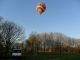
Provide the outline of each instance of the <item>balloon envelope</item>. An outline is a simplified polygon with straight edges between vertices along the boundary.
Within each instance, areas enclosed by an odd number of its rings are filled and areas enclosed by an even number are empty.
[[[38,13],[42,14],[46,9],[46,5],[42,2],[41,2],[37,4],[36,9]]]

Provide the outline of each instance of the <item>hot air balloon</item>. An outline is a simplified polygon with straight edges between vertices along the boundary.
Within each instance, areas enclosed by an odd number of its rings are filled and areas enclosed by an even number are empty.
[[[36,9],[39,14],[42,14],[46,9],[46,5],[42,2],[41,2],[37,4]]]

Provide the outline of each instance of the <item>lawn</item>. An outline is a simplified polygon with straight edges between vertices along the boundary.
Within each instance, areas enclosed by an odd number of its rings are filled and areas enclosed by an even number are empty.
[[[80,54],[71,54],[67,55],[63,54],[64,55],[28,55],[22,60],[80,60]]]

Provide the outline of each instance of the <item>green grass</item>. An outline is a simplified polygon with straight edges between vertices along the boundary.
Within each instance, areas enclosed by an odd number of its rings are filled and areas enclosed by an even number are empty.
[[[80,54],[71,54],[67,55],[63,54],[64,55],[28,55],[22,60],[80,60]]]

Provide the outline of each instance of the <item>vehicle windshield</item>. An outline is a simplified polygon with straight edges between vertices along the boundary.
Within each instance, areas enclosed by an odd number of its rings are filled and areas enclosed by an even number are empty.
[[[13,52],[17,53],[21,53],[21,50],[13,50]]]

